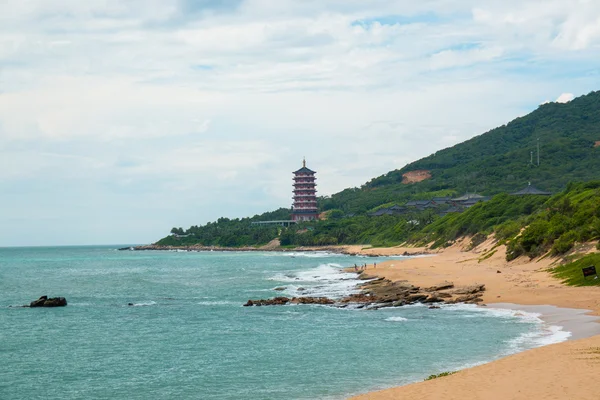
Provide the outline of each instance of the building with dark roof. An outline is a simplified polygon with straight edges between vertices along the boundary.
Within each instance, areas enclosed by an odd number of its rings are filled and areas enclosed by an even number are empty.
[[[536,187],[532,186],[530,182],[529,181],[528,186],[527,186],[523,189],[519,191],[509,194],[515,196],[534,195],[538,195],[549,196],[553,193],[543,191],[536,188]]]

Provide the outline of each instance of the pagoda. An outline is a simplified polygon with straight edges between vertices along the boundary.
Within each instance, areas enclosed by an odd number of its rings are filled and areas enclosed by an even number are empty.
[[[318,219],[318,212],[316,194],[315,172],[306,167],[306,161],[303,159],[303,167],[297,171],[293,172],[294,176],[294,191],[292,213],[291,219],[294,221],[308,221]]]

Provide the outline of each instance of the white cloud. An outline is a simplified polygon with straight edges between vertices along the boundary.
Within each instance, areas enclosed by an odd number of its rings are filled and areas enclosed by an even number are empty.
[[[555,101],[555,102],[560,103],[567,103],[574,99],[575,98],[574,94],[570,93],[562,93]]]
[[[220,2],[199,7],[197,2],[92,0],[24,1],[11,0],[0,4],[0,191],[13,194],[0,200],[0,208],[28,216],[25,204],[41,194],[57,199],[56,203],[36,203],[37,217],[52,216],[61,204],[73,210],[88,207],[88,214],[126,209],[131,220],[146,221],[148,213],[166,215],[161,225],[201,223],[221,216],[250,214],[290,204],[290,176],[304,155],[319,173],[319,193],[328,194],[362,182],[505,122],[566,90],[575,94],[588,93],[597,82],[600,10],[599,2],[562,0],[497,2],[429,0],[419,1],[301,0],[255,0]],[[85,218],[85,210],[72,217],[61,209],[62,218]],[[69,185],[69,193],[56,189],[65,185]],[[153,231],[154,239],[163,231]]]

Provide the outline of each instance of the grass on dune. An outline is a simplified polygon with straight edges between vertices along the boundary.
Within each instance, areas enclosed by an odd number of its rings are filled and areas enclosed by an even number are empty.
[[[565,284],[572,286],[600,286],[600,278],[595,279],[593,276],[584,278],[582,271],[582,268],[590,266],[596,266],[596,270],[600,275],[600,253],[592,253],[594,254],[589,254],[577,260],[555,268],[550,270],[553,276],[561,280]]]

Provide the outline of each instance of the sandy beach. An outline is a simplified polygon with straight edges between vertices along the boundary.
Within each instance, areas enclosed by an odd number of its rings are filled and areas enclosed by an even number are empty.
[[[600,392],[594,383],[600,369],[600,326],[595,316],[600,315],[600,287],[571,287],[563,285],[548,273],[547,269],[559,260],[544,257],[540,260],[518,259],[509,263],[505,259],[505,249],[502,245],[494,249],[492,240],[467,251],[465,241],[440,251],[428,251],[424,248],[362,248],[358,246],[347,250],[370,255],[399,255],[405,253],[431,253],[416,258],[392,260],[376,265],[368,264],[367,273],[395,281],[405,280],[416,286],[431,286],[444,281],[450,281],[457,285],[485,284],[486,288],[483,299],[487,307],[508,308],[538,313],[545,322],[562,327],[571,334],[568,341],[530,350],[479,366],[463,370],[449,376],[361,395],[351,398],[380,400],[413,398],[426,399],[479,399],[494,400],[517,399],[600,399]]]

